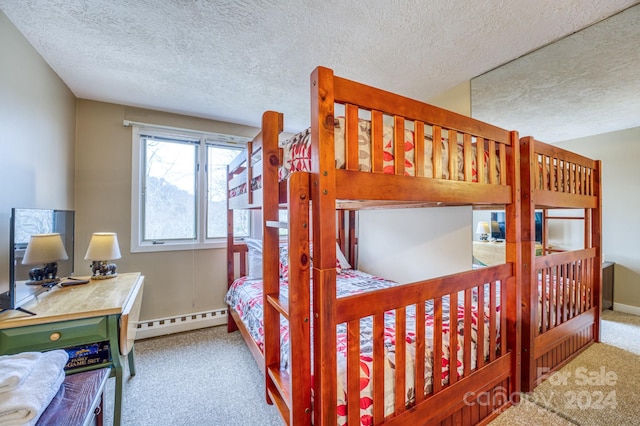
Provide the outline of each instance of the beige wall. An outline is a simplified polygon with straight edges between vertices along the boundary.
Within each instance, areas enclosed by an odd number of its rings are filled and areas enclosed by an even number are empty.
[[[472,262],[472,208],[468,206],[459,207],[441,207],[410,209],[364,210],[359,212],[359,232],[358,267],[366,272],[404,283],[445,275],[470,269]],[[432,104],[468,116],[470,112],[470,82],[465,82],[428,101]]]
[[[10,211],[11,207],[74,209],[74,184],[75,98],[66,86],[0,10],[0,180],[2,187],[0,194],[0,291],[6,291],[8,279],[8,235]]]
[[[466,81],[429,100],[428,102],[439,107],[450,110],[466,116],[471,116],[471,81]]]
[[[257,130],[248,127],[112,104],[86,100],[77,100],[76,240],[79,254],[76,269],[80,273],[89,274],[89,262],[82,260],[92,232],[109,231],[117,232],[122,256],[117,262],[119,271],[139,271],[146,276],[141,319],[148,320],[211,310],[226,307],[223,300],[226,289],[226,250],[222,249],[136,253],[130,253],[131,220],[132,132],[132,128],[123,126],[124,120],[243,136],[254,136]]]
[[[556,145],[602,161],[602,183],[603,187],[602,208],[602,228],[603,241],[602,252],[605,259],[616,263],[614,275],[614,309],[640,314],[640,251],[637,244],[640,239],[640,227],[637,223],[640,206],[640,178],[637,162],[640,157],[640,127],[626,130],[567,141]]]

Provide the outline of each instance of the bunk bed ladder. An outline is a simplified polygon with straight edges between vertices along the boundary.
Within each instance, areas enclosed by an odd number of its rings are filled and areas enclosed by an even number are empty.
[[[310,355],[310,269],[311,257],[309,251],[309,173],[295,173],[288,179],[288,210],[290,219],[288,223],[274,220],[277,216],[277,205],[274,212],[265,213],[263,253],[267,262],[266,253],[270,252],[270,263],[263,265],[265,275],[264,280],[265,373],[267,401],[276,404],[285,422],[290,425],[300,425],[311,424],[311,378]],[[279,289],[279,231],[282,227],[288,229],[289,274],[288,279],[288,299],[281,296]],[[282,321],[288,322],[290,348],[296,348],[296,353],[288,353],[288,368],[282,369],[281,356],[280,327]],[[271,207],[265,202],[263,209]]]

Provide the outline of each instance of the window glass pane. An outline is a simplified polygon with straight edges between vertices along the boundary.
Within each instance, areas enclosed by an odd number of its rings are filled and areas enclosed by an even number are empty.
[[[178,141],[158,140],[144,138],[144,156],[145,162],[144,175],[145,183],[143,199],[144,218],[143,223],[143,239],[147,240],[196,239],[196,198],[197,190],[196,179],[197,145]]]
[[[207,238],[219,238],[226,237],[227,233],[227,208],[226,204],[227,190],[227,185],[226,166],[237,156],[240,151],[239,149],[208,145],[207,150],[208,177],[207,188]],[[249,212],[245,210],[241,211],[237,210],[234,213],[234,232],[235,236],[248,236],[250,231]]]
[[[278,211],[279,217],[279,221],[282,222],[288,223],[288,211],[286,210],[280,210]],[[284,236],[284,235],[288,235],[288,229],[284,228],[280,228],[279,231],[279,235]]]

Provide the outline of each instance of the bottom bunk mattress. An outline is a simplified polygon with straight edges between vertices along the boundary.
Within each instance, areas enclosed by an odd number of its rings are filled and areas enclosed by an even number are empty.
[[[225,301],[239,315],[245,327],[260,349],[264,353],[263,294],[262,280],[243,277],[236,280],[229,289]],[[361,424],[366,425],[372,419],[373,391],[372,377],[373,369],[373,320],[369,317],[360,320],[360,377],[361,391],[360,395]],[[336,276],[337,297],[342,297],[397,286],[401,284],[352,269],[346,269]],[[385,313],[384,327],[385,367],[384,379],[385,383],[385,416],[394,412],[395,396],[394,382],[395,372],[395,343],[396,339],[394,310]],[[414,377],[415,365],[415,335],[416,325],[422,323],[416,319],[415,306],[408,306],[406,312],[406,405],[411,406],[415,401]],[[338,324],[337,331],[338,395],[337,406],[339,425],[346,424],[346,391],[347,335],[346,324]],[[426,336],[425,351],[425,394],[431,393],[433,388],[433,365],[434,359],[433,336],[435,315],[433,299],[425,302],[425,314],[424,323]],[[448,296],[443,296],[442,301],[442,375],[440,379],[443,386],[449,384],[450,356],[449,342],[451,309]],[[464,375],[464,326],[465,310],[463,304],[465,292],[459,292],[457,311],[457,348],[456,373],[458,378]],[[489,337],[490,311],[489,284],[485,284],[482,304],[484,313],[482,322],[484,326],[482,349],[484,359],[488,361],[490,348]],[[473,290],[472,295],[474,302],[471,314],[471,371],[477,367],[478,292]],[[281,369],[287,369],[289,356],[288,321],[281,317],[280,329],[281,339]],[[499,317],[500,307],[498,302],[495,306],[496,341],[493,347],[500,348]],[[280,299],[288,297],[288,283],[284,280],[280,281]],[[500,300],[498,283],[496,301]]]

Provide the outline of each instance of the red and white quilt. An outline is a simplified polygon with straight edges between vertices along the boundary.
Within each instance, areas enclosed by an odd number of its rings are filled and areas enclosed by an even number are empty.
[[[261,280],[249,280],[245,277],[237,280],[231,285],[225,301],[237,312],[259,347],[263,351],[263,297]],[[372,407],[373,388],[371,377],[373,370],[373,347],[372,343],[373,327],[371,318],[361,319],[360,330],[361,342],[360,369],[361,379],[360,417],[362,426],[372,424],[373,405]],[[351,269],[345,269],[337,277],[337,296],[341,297],[396,286],[400,284]],[[395,342],[395,316],[393,311],[385,314],[385,324],[384,341],[386,360],[385,365],[385,415],[390,414],[394,411]],[[406,367],[406,381],[407,385],[406,400],[407,405],[413,404],[415,399],[414,379],[415,353],[415,336],[416,324],[422,324],[422,320],[418,321],[415,314],[415,307],[411,306],[407,308],[406,337],[407,344]],[[338,391],[338,424],[342,425],[346,424],[346,355],[347,343],[346,324],[340,324],[337,329]],[[433,359],[433,334],[434,316],[433,301],[427,301],[423,323],[426,327],[427,340],[425,351],[425,392],[431,392],[433,381],[432,367]],[[442,310],[443,333],[442,375],[439,379],[444,386],[449,380],[449,350],[450,314],[449,297],[443,297]],[[458,339],[456,373],[460,377],[463,373],[464,306],[458,306],[456,310]],[[289,351],[288,321],[281,319],[281,368],[286,369],[288,365]],[[478,313],[477,308],[477,298],[471,312],[472,330],[472,368],[476,367]],[[489,354],[489,321],[490,307],[485,307],[483,322],[485,330],[485,359]],[[288,283],[282,279],[280,284],[281,298],[286,298],[288,293]],[[485,305],[488,305],[488,285],[485,285]],[[461,304],[464,300],[464,294],[460,292],[459,299]],[[496,324],[500,325],[498,305]],[[497,345],[500,340],[498,331]]]
[[[283,150],[282,164],[279,170],[279,180],[286,180],[291,173],[297,171],[311,172],[311,142],[310,127],[280,144]],[[371,122],[360,118],[358,140],[359,151],[358,158],[360,171],[367,172],[372,171],[371,158]],[[394,128],[390,125],[383,125],[383,173],[395,174],[394,139]],[[340,117],[335,119],[334,132],[335,156],[335,165],[337,169],[344,169],[346,161],[345,150],[345,117]],[[403,145],[404,155],[404,168],[406,176],[415,176],[415,151],[414,134],[412,130],[405,129],[403,141],[397,141]],[[424,171],[424,176],[433,177],[433,142],[430,126],[425,126]],[[449,169],[449,145],[445,130],[441,139],[442,174],[441,179],[448,180],[452,173]],[[464,155],[462,139],[462,135],[458,133],[457,150],[457,180],[464,180]],[[476,159],[476,144],[472,143],[472,182],[478,182]],[[485,150],[484,157],[484,177],[481,177],[480,182],[489,183],[489,153]],[[233,197],[247,192],[246,183],[239,187],[230,189],[229,197]],[[251,190],[259,189],[262,185],[260,175],[251,182]],[[500,165],[497,157],[495,174],[499,179]]]

